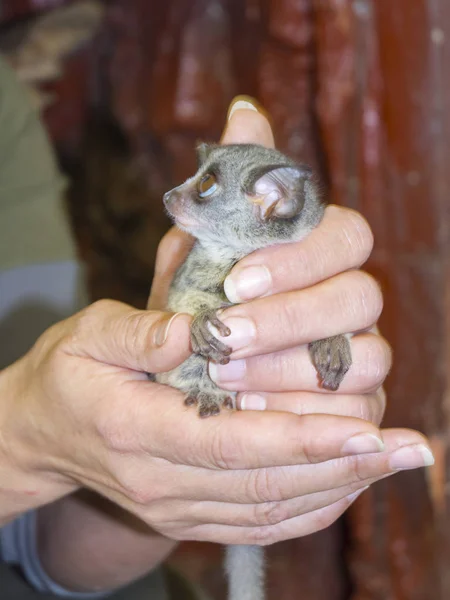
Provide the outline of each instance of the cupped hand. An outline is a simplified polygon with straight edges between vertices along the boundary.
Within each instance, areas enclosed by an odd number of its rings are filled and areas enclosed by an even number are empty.
[[[374,424],[357,418],[328,415],[298,415],[288,412],[234,411],[204,421],[183,404],[183,397],[178,391],[150,382],[144,373],[170,369],[189,355],[189,316],[174,316],[157,311],[139,311],[118,302],[102,301],[48,330],[23,359],[8,369],[8,397],[3,406],[1,449],[22,472],[34,475],[25,479],[27,488],[15,488],[14,493],[44,503],[40,481],[56,480],[69,485],[88,487],[128,510],[167,538],[206,540],[225,543],[270,543],[290,537],[302,536],[329,524],[341,514],[360,491],[375,480],[398,470],[424,464],[431,454],[422,435],[412,431],[387,431],[382,434]]]

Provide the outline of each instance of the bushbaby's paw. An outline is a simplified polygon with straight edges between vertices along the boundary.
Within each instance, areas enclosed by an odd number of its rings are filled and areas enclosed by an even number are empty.
[[[345,375],[349,369],[352,363],[351,349],[349,341],[343,334],[336,336],[313,342],[309,344],[310,355],[313,363],[318,372],[321,382],[323,388],[334,391],[338,389]]]
[[[213,394],[209,394],[204,392],[201,392],[195,395],[190,395],[186,398],[185,403],[186,406],[191,406],[198,405],[198,413],[200,417],[204,418],[217,415],[220,413],[221,407],[232,409],[233,407],[233,401],[230,396]]]
[[[231,348],[216,338],[210,330],[209,326],[212,325],[219,331],[222,336],[228,336],[232,332],[217,318],[215,310],[208,310],[200,313],[195,317],[191,327],[191,343],[194,353],[198,354],[215,362],[222,364],[227,364],[230,360]]]

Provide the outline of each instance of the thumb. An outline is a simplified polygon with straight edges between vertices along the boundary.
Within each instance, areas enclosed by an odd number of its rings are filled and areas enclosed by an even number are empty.
[[[153,309],[165,307],[169,288],[176,271],[183,262],[190,250],[194,242],[194,238],[176,227],[172,227],[159,243],[156,259],[155,272],[147,307]]]
[[[221,144],[240,144],[247,143],[260,144],[269,147],[275,147],[274,139],[269,117],[267,113],[264,109],[255,99],[248,96],[237,96],[231,103],[229,108],[226,126],[221,139]]]
[[[73,355],[89,357],[101,362],[142,372],[154,373],[167,371],[179,365],[191,354],[190,345],[190,328],[191,318],[188,314],[138,310],[120,302],[109,300],[102,300],[95,303],[74,317],[76,319],[75,332],[71,335],[65,336],[66,342],[64,350]]]

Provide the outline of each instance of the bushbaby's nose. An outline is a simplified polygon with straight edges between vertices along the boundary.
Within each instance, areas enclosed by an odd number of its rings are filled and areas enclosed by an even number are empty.
[[[185,203],[185,199],[184,195],[178,188],[174,188],[166,193],[163,197],[163,202],[168,210],[178,204],[181,208]]]
[[[174,195],[178,195],[176,191],[174,190],[170,190],[164,194],[163,199],[164,204],[168,209],[172,203],[173,204],[176,199]]]
[[[184,213],[186,200],[185,195],[183,192],[176,188],[175,188],[163,195],[163,201],[167,211],[171,216],[176,217]]]

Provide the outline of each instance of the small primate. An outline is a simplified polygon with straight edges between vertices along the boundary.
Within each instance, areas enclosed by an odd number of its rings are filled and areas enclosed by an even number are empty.
[[[197,406],[199,417],[218,415],[222,407],[232,409],[235,405],[235,393],[220,389],[208,376],[208,360],[223,364],[228,363],[233,349],[223,342],[231,332],[221,321],[219,311],[232,305],[224,292],[224,280],[238,261],[255,250],[272,245],[302,240],[319,224],[325,210],[309,167],[297,164],[277,150],[251,144],[225,145],[221,146],[201,144],[198,148],[199,169],[193,177],[164,195],[164,205],[178,227],[192,235],[196,240],[187,258],[176,274],[170,288],[167,310],[192,314],[191,339],[193,354],[176,369],[155,376],[156,381],[177,388],[184,393],[186,406]],[[227,554],[226,567],[228,572],[230,600],[264,600],[264,569],[262,548],[254,546],[229,546]],[[323,388],[337,390],[351,364],[351,348],[346,334],[309,343],[310,355]]]

